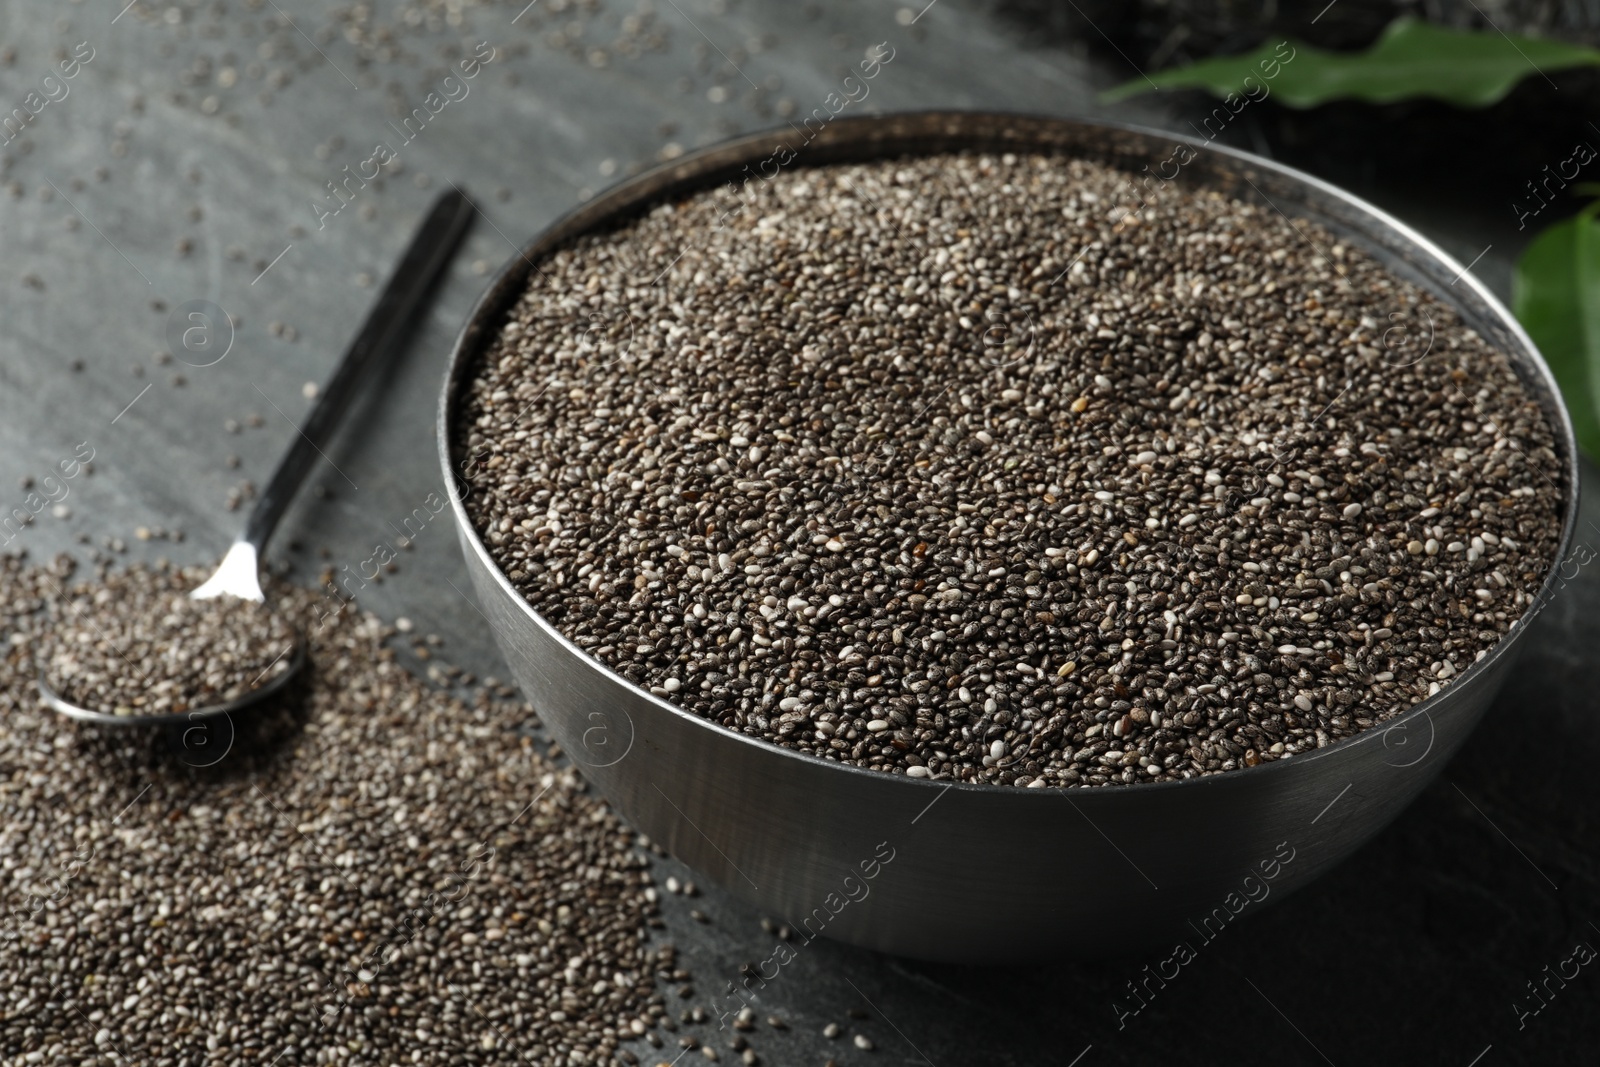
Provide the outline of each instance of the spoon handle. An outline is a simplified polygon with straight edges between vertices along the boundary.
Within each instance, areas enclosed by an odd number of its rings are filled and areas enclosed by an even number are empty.
[[[407,326],[423,307],[432,284],[450,260],[471,221],[475,208],[463,192],[455,188],[440,195],[386,284],[341,361],[252,510],[240,538],[260,553],[306,476],[321,458],[340,418],[359,389],[364,374],[395,353],[408,338]]]

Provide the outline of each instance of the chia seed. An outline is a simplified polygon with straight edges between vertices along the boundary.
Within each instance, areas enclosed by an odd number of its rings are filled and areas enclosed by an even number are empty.
[[[114,731],[67,722],[38,703],[35,650],[55,625],[49,607],[71,570],[64,557],[46,569],[0,555],[0,767],[0,845],[8,863],[0,887],[0,983],[9,1007],[0,1017],[0,1047],[18,1063],[361,1062],[636,1065],[635,1040],[657,1043],[666,1014],[657,975],[681,974],[672,947],[649,944],[650,928],[660,923],[645,850],[572,769],[553,762],[534,745],[532,711],[478,690],[469,703],[431,688],[402,669],[388,646],[396,631],[355,608],[329,614],[319,593],[277,585],[268,591],[286,620],[307,635],[310,666],[305,676],[251,710],[182,733],[136,726]],[[104,576],[111,588],[189,589],[206,575],[156,567],[134,579]]]
[[[293,667],[296,633],[282,615],[263,604],[228,596],[197,600],[188,595],[198,583],[186,584],[178,571],[135,567],[121,571],[106,571],[101,579],[69,589],[65,600],[51,600],[55,627],[45,641],[45,678],[58,695],[81,707],[127,716],[174,714],[225,704],[276,681]]]
[[[720,726],[832,761],[937,780],[1062,787],[1190,778],[1292,757],[1380,724],[1445,686],[1489,650],[1529,607],[1559,540],[1560,498],[1553,432],[1507,360],[1444,304],[1315,224],[1176,180],[1131,215],[1125,174],[1103,164],[1044,155],[959,155],[785,170],[772,179],[692,194],[548,254],[476,363],[455,429],[471,520],[497,563],[530,604],[588,653],[630,681]]]

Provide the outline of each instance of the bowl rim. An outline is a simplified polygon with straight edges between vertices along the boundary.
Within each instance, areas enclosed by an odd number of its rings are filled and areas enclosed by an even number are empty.
[[[1033,127],[1107,131],[1174,147],[1185,145],[1299,183],[1380,225],[1456,275],[1456,282],[1478,299],[1527,358],[1485,337],[1514,364],[1541,377],[1548,403],[1528,391],[1550,423],[1563,478],[1561,537],[1532,602],[1489,649],[1446,686],[1390,719],[1325,746],[1251,766],[1181,779],[1108,783],[1094,786],[1028,786],[912,777],[830,760],[729,729],[676,705],[635,684],[576,645],[530,605],[491,556],[466,511],[454,465],[453,418],[465,371],[491,336],[489,319],[498,319],[521,292],[506,294],[507,282],[550,250],[567,240],[696,189],[713,187],[718,176],[773,155],[774,141],[787,127],[772,127],[723,139],[642,171],[560,214],[534,234],[495,272],[469,312],[452,345],[434,425],[446,491],[459,535],[496,585],[532,624],[590,670],[655,709],[727,740],[745,743],[773,756],[831,770],[938,792],[954,788],[970,792],[1098,802],[1129,794],[1156,796],[1163,791],[1204,787],[1217,789],[1264,783],[1268,774],[1288,775],[1311,762],[1336,758],[1427,719],[1430,749],[1436,730],[1432,717],[1506,659],[1551,598],[1549,593],[1571,551],[1578,517],[1579,481],[1575,434],[1556,379],[1544,357],[1505,305],[1466,267],[1417,230],[1373,204],[1313,175],[1243,150],[1144,125],[1097,118],[990,109],[911,109],[835,118],[828,123],[829,147],[847,148],[865,138],[845,139],[849,134],[895,123],[926,124],[932,134],[940,124],[971,124],[954,136],[969,138],[977,151],[1053,150],[1038,141],[1018,140],[1007,148],[1000,134],[980,134],[977,125],[1019,123]],[[780,167],[827,165],[832,159],[804,162],[804,147]],[[960,149],[934,148],[929,155]]]

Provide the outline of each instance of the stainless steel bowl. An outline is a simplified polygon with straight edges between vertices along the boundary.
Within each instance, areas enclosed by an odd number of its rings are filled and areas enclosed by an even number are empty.
[[[466,517],[451,440],[456,396],[477,355],[522,290],[532,262],[575,234],[616,221],[659,199],[727,181],[799,138],[791,128],[748,136],[696,152],[622,184],[558,220],[505,266],[476,306],[455,345],[436,428],[451,505],[479,602],[523,691],[568,754],[624,816],[690,866],[800,931],[794,950],[818,935],[917,958],[979,962],[1105,954],[1207,940],[1231,920],[1314,879],[1375,834],[1408,804],[1460,746],[1502,684],[1533,612],[1553,593],[1573,536],[1577,498],[1574,437],[1551,373],[1509,313],[1461,266],[1407,226],[1324,182],[1246,153],[1187,142],[1156,131],[1011,114],[921,113],[834,120],[817,133],[792,166],[969,149],[1049,150],[1098,158],[1138,171],[1192,153],[1179,178],[1269,202],[1288,216],[1313,219],[1438,296],[1509,357],[1556,430],[1565,516],[1560,547],[1533,609],[1491,652],[1443,691],[1380,727],[1308,754],[1190,781],[1066,790],[939,783],[830,763],[730,732],[651,695],[588,657],[531,609],[495,564]]]

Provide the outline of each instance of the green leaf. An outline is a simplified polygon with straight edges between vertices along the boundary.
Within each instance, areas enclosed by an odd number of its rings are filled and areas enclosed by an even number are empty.
[[[1444,28],[1404,16],[1392,23],[1367,52],[1334,52],[1294,42],[1266,45],[1246,55],[1214,58],[1130,81],[1103,94],[1101,99],[1112,102],[1159,88],[1202,88],[1223,99],[1234,93],[1245,99],[1270,97],[1292,108],[1307,108],[1342,98],[1379,104],[1427,96],[1464,108],[1487,107],[1503,99],[1516,83],[1526,77],[1575,67],[1600,65],[1600,50],[1544,39],[1504,35],[1496,31],[1468,31]]]
[[[1595,218],[1600,203],[1594,203],[1573,218],[1546,229],[1528,246],[1516,265],[1513,286],[1513,311],[1553,370],[1573,422],[1579,446],[1592,457],[1600,458],[1600,224]]]

